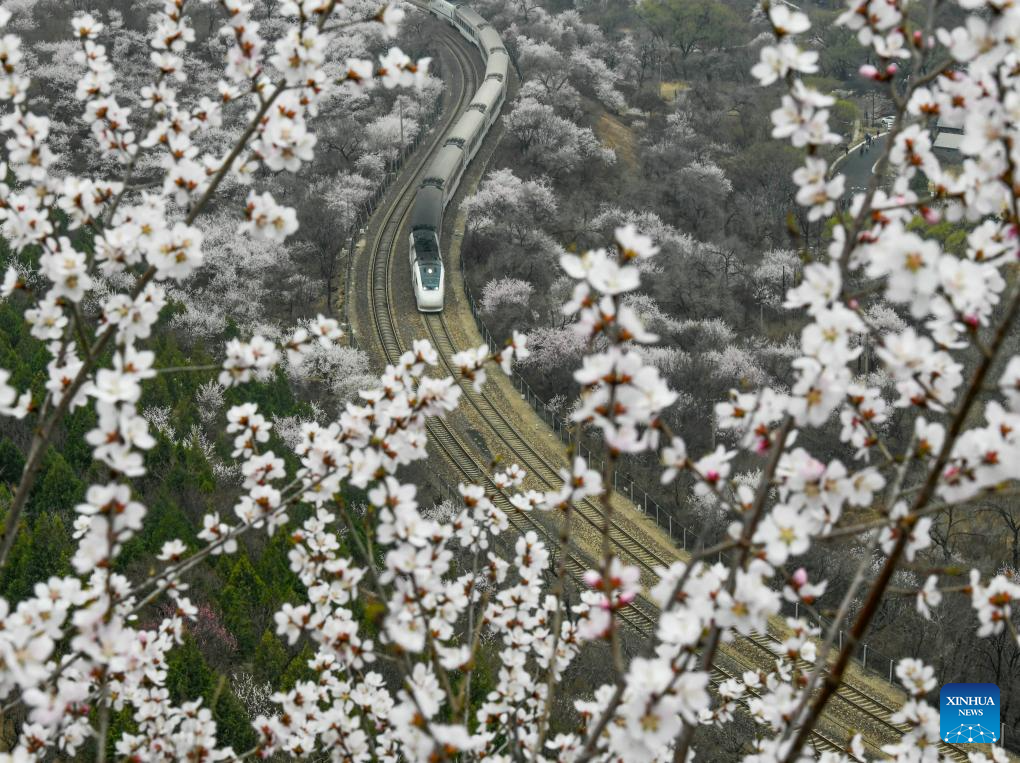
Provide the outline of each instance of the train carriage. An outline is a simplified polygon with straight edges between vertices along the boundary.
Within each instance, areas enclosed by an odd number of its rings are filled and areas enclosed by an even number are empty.
[[[433,14],[444,18],[453,23],[456,11],[456,5],[446,0],[430,0],[428,7]]]
[[[422,184],[437,187],[443,191],[443,203],[445,208],[455,192],[465,168],[464,155],[464,149],[454,144],[446,144],[439,151],[427,168]]]
[[[448,135],[446,144],[458,145],[465,150],[465,163],[469,163],[477,152],[485,135],[486,122],[484,114],[476,110],[469,109],[460,117]]]
[[[444,306],[445,287],[444,268],[440,253],[438,235],[431,231],[415,231],[410,234],[409,243],[412,254],[411,268],[412,282],[418,309],[423,312],[440,312]]]
[[[417,192],[412,210],[411,231],[429,230],[437,233],[441,231],[443,211],[443,193],[441,189],[430,186],[421,186]]]
[[[498,53],[505,53],[505,48],[499,34],[491,25],[487,25],[479,30],[478,39],[478,44],[482,52],[483,58],[487,63],[489,56]]]
[[[497,80],[505,83],[509,69],[509,57],[504,49],[491,54],[487,62],[485,77],[486,81],[493,80]]]
[[[442,190],[433,186],[422,185],[416,195],[411,218],[411,231],[409,235],[409,257],[412,281],[417,307],[421,312],[437,312],[442,310],[444,303],[445,282],[439,240],[442,224],[444,202]]]
[[[462,34],[468,41],[478,46],[481,51],[478,39],[481,30],[487,22],[473,9],[458,6],[455,15],[455,22]]]
[[[484,82],[476,93],[471,105],[471,109],[478,111],[484,115],[487,126],[492,124],[498,115],[503,103],[505,90],[504,83],[494,80],[489,80]]]

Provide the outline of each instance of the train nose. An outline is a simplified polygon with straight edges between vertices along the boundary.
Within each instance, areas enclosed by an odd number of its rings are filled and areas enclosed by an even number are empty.
[[[442,289],[431,291],[423,291],[418,297],[418,307],[421,312],[437,312],[442,310],[444,302],[443,293]]]

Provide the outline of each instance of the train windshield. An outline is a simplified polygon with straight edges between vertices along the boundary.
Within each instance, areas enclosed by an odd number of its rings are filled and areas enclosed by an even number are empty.
[[[421,283],[423,288],[427,290],[435,290],[440,288],[442,276],[442,267],[437,238],[434,233],[421,231],[415,233],[414,241],[415,247],[415,254]]]
[[[442,264],[437,260],[434,262],[420,262],[418,268],[423,289],[428,290],[436,290],[440,288],[442,275]]]

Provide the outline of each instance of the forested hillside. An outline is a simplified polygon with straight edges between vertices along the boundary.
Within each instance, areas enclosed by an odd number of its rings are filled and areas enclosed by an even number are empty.
[[[483,6],[515,46],[524,82],[506,120],[506,137],[477,193],[466,201],[468,276],[485,324],[500,339],[525,326],[531,352],[518,371],[551,411],[566,419],[581,403],[572,372],[589,348],[560,308],[573,286],[568,274],[546,265],[564,254],[601,246],[616,226],[630,223],[652,236],[660,250],[654,265],[643,270],[647,284],[624,299],[660,341],[641,352],[678,394],[663,416],[694,452],[731,444],[713,410],[718,401],[765,386],[789,389],[794,380],[790,362],[800,355],[805,316],[784,304],[788,290],[802,281],[805,267],[833,245],[833,217],[797,203],[801,136],[786,146],[772,135],[791,133],[771,91],[762,89],[752,70],[771,37],[770,24],[756,3],[649,0],[634,5],[490,2]],[[1012,638],[973,639],[965,605],[932,623],[907,600],[884,601],[869,639],[872,648],[893,656],[911,655],[932,661],[939,675],[1004,684],[1004,716],[1020,723],[1020,705],[1013,699],[1015,679],[1020,678],[1020,649]],[[833,136],[816,154],[842,163],[854,146],[854,160],[869,168],[881,155],[860,152],[865,137],[883,133],[882,115],[895,113],[886,85],[860,76],[856,63],[868,58],[864,44],[832,22],[841,12],[827,3],[807,5],[816,33],[804,47],[818,56],[814,70],[802,81],[834,96],[826,110]],[[1018,567],[1018,505],[1014,497],[986,497],[973,513],[948,512],[935,518],[926,561],[932,566],[973,565],[987,574]],[[698,495],[683,480],[660,486],[658,459],[651,454],[622,462],[644,490],[675,511],[673,517],[710,543],[723,540],[730,519],[711,495]],[[807,570],[830,581],[819,607],[836,610],[868,548],[855,542],[834,555],[823,545],[802,557]],[[924,219],[920,213],[905,222],[907,229],[960,257],[968,252],[968,234],[982,236],[973,220]],[[803,433],[817,458],[847,458],[859,445],[846,431],[854,415],[845,412],[818,435]],[[851,369],[869,384],[895,397],[897,380],[883,370],[875,342],[864,336]],[[892,300],[876,300],[861,316],[876,331],[904,331],[913,321]],[[911,417],[881,412],[875,435],[906,449],[914,431]],[[759,459],[733,461],[735,481],[751,486],[761,477]],[[586,155],[580,138],[568,150],[558,141],[572,133],[597,136],[600,154]],[[906,590],[925,584],[920,570],[897,572],[898,585]],[[938,24],[959,22],[959,8],[939,5]],[[929,175],[917,171],[908,186],[919,194],[928,192]],[[603,445],[596,427],[589,427],[584,441],[595,452]],[[951,173],[963,159],[943,151],[937,156]],[[856,516],[861,523],[875,518],[873,504]],[[1007,355],[1020,349],[1013,333],[1006,341]],[[845,198],[832,211],[847,210]]]

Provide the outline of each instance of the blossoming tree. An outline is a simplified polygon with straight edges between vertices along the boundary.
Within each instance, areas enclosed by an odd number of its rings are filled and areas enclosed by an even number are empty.
[[[23,307],[24,320],[49,353],[48,378],[41,396],[20,388],[0,369],[0,415],[31,421],[32,437],[4,518],[0,568],[6,564],[47,447],[70,412],[90,405],[97,425],[84,435],[100,475],[77,508],[73,574],[40,582],[21,601],[0,600],[0,698],[5,712],[24,710],[11,760],[93,753],[132,760],[229,760],[280,755],[337,759],[689,760],[697,747],[699,725],[729,725],[742,704],[760,724],[748,761],[810,760],[810,739],[900,565],[928,545],[931,515],[983,495],[1015,492],[1020,454],[1020,356],[1006,357],[1020,296],[1013,284],[1020,218],[1013,4],[963,0],[964,28],[934,29],[936,3],[908,18],[905,0],[853,2],[842,18],[881,63],[861,72],[886,85],[899,110],[883,165],[896,176],[890,192],[873,185],[858,195],[785,303],[806,317],[791,388],[732,394],[714,413],[735,444],[693,455],[659,415],[677,398],[639,348],[655,341],[629,298],[658,249],[651,238],[623,225],[608,248],[560,257],[560,267],[577,284],[564,311],[590,349],[574,376],[584,390],[571,418],[600,430],[607,449],[601,473],[576,457],[555,491],[524,490],[524,471],[510,464],[484,484],[461,484],[462,507],[426,516],[400,469],[426,457],[427,422],[456,408],[464,382],[482,388],[490,362],[507,369],[529,353],[520,334],[495,356],[484,346],[457,354],[460,380],[429,375],[439,358],[428,342],[417,342],[332,423],[304,422],[287,459],[273,451],[272,424],[252,401],[231,406],[226,418],[242,480],[238,499],[204,515],[198,549],[167,540],[152,570],[131,578],[114,564],[127,541],[144,532],[147,510],[134,491],[155,441],[137,407],[143,387],[161,373],[147,344],[159,330],[168,286],[203,267],[201,217],[227,177],[260,185],[270,172],[297,172],[316,155],[306,122],[329,87],[412,86],[427,67],[392,49],[378,64],[353,58],[341,74],[327,78],[321,60],[332,39],[357,24],[398,25],[398,7],[349,8],[332,0],[290,0],[279,4],[279,34],[263,40],[243,0],[221,0],[227,54],[218,90],[192,102],[176,98],[183,52],[194,39],[183,0],[167,0],[150,39],[152,76],[135,110],[120,106],[100,24],[87,14],[73,18],[83,117],[116,175],[58,173],[58,155],[48,146],[49,120],[28,109],[25,55],[14,33],[0,39],[0,87],[7,158],[0,217],[12,255],[1,294]],[[273,618],[280,638],[312,644],[311,675],[285,691],[254,690],[256,745],[236,751],[221,743],[209,706],[170,701],[166,665],[198,609],[188,598],[188,573],[210,556],[235,553],[242,535],[289,533],[289,564],[304,586],[304,601],[284,604]],[[613,470],[621,453],[659,452],[667,482],[683,471],[731,522],[727,540],[660,571],[649,587],[611,544]],[[763,50],[753,75],[783,89],[773,134],[806,150],[797,200],[814,220],[834,215],[843,180],[831,177],[822,149],[837,140],[826,124],[832,99],[803,84],[817,56],[797,45],[809,19],[785,4],[765,5],[777,42]],[[784,598],[808,608],[827,584],[790,568],[810,547],[850,535],[884,554],[874,575],[867,554],[828,632],[794,617],[773,671],[745,673],[708,688],[721,643],[766,627]],[[320,316],[278,344],[259,336],[230,340],[224,350],[218,384],[235,392],[287,361],[299,369],[342,340],[337,322]],[[1016,633],[1011,617],[1020,582],[1004,574],[986,580],[974,572],[964,584],[932,574],[914,595],[926,614],[946,595],[970,596],[982,637]],[[893,719],[910,729],[884,755],[903,761],[937,759],[937,714],[924,697],[937,684],[931,668],[908,658],[896,670],[910,698]],[[605,642],[612,657],[612,680],[574,701],[577,724],[553,726],[550,713],[565,670],[587,643]],[[237,212],[238,235],[282,241],[296,229],[296,214],[259,188]],[[963,173],[945,173],[933,153],[925,119],[936,114],[965,116]],[[576,504],[599,500],[604,516],[602,555],[581,572],[570,542]],[[916,216],[970,224],[965,255],[949,254],[905,225]],[[837,416],[849,458],[822,462],[797,442],[797,433],[822,427]],[[894,400],[851,374],[864,335],[895,382]],[[502,666],[482,702],[472,701],[470,683],[482,639],[497,646]],[[643,652],[625,661],[620,640],[637,607],[659,608]],[[510,518],[493,500],[500,493],[519,512],[554,516],[562,532],[509,534]],[[877,427],[895,408],[913,418],[907,446],[885,440]],[[910,322],[873,325],[869,304],[879,297],[902,308]],[[226,151],[208,151],[202,133],[229,121],[236,137]],[[378,637],[370,638],[355,611],[364,602],[380,611]],[[731,474],[738,455],[757,464],[757,485]],[[866,758],[863,739],[854,737],[831,761]],[[161,184],[141,187],[135,173],[140,166],[161,168]],[[861,525],[845,519],[847,507],[870,507],[875,519]],[[934,187],[920,198],[908,184],[920,168]],[[366,491],[364,511],[339,498],[350,488]],[[111,715],[127,711],[133,725],[114,731]],[[467,568],[453,562],[462,549],[475,563]]]

